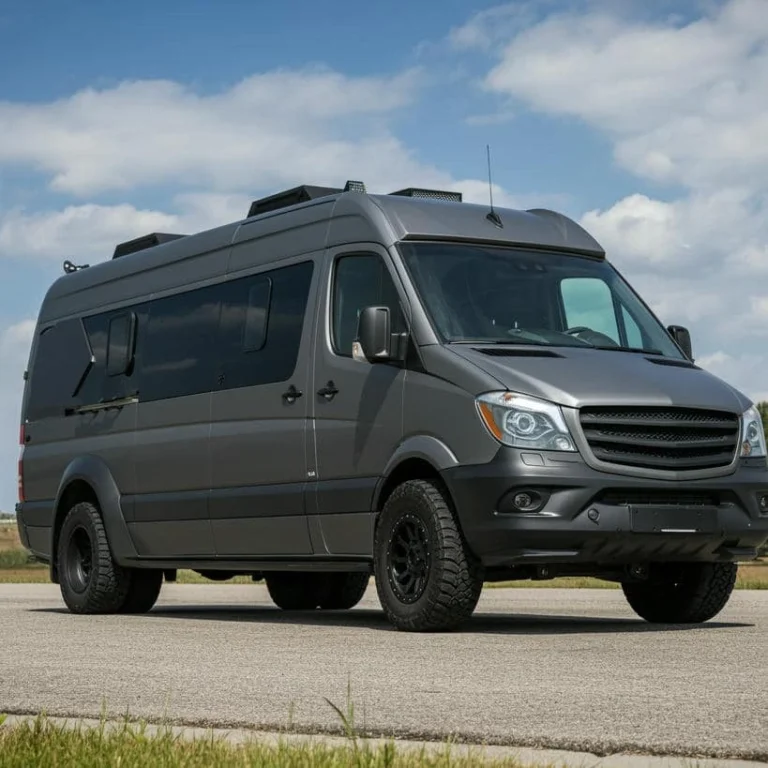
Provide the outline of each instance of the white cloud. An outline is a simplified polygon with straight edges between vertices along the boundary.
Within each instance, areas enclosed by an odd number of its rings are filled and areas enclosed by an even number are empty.
[[[149,210],[141,210],[127,204],[108,206],[87,204],[79,206],[70,206],[62,210],[29,213],[19,210],[13,210],[5,214],[0,214],[0,258],[70,258],[77,263],[82,263],[83,257],[89,258],[96,257],[106,258],[112,251],[117,243],[145,233],[156,231],[174,231],[177,227],[178,217]]]
[[[702,357],[696,362],[700,366],[744,392],[749,393],[755,402],[768,401],[768,381],[766,381],[765,372],[768,366],[768,356],[759,354],[733,354],[720,350]]]
[[[573,116],[612,135],[617,158],[628,170],[655,179],[699,186],[761,185],[768,166],[768,144],[763,140],[768,130],[768,16],[764,0],[729,0],[709,15],[685,24],[634,22],[607,10],[556,14],[508,38],[485,82],[488,90],[521,99],[540,111]]]
[[[487,90],[498,95],[501,112],[525,106],[546,114],[578,119],[611,139],[617,163],[641,178],[673,184],[684,190],[676,199],[661,200],[642,193],[630,194],[607,208],[584,212],[581,221],[605,247],[611,259],[642,293],[664,321],[690,324],[698,352],[719,372],[753,396],[768,389],[768,358],[759,352],[768,334],[768,299],[764,298],[768,265],[768,67],[768,14],[765,0],[728,0],[703,6],[707,10],[697,19],[662,18],[656,21],[637,18],[638,5],[606,2],[581,2],[577,11],[551,12],[523,28],[504,29],[502,20],[509,17],[509,6],[478,15],[461,33],[458,42],[486,49],[495,59],[483,82]],[[727,360],[711,356],[728,349]]]
[[[35,259],[62,261],[69,258],[76,263],[93,263],[110,257],[116,244],[152,232],[170,232],[190,234],[246,217],[251,197],[235,194],[187,193],[177,195],[173,201],[176,213],[137,208],[129,204],[108,205],[86,204],[69,206],[61,210],[27,212],[18,208],[0,214],[0,259],[19,260]]]
[[[237,190],[255,192],[294,183],[342,184],[348,178],[374,179],[386,186],[415,182],[414,173],[423,181],[440,181],[446,175],[416,162],[407,149],[387,130],[386,117],[412,100],[421,80],[416,70],[385,78],[353,78],[320,68],[302,71],[280,71],[252,76],[223,92],[201,95],[178,83],[167,81],[127,82],[105,90],[87,89],[55,102],[39,104],[0,103],[0,163],[27,165],[51,177],[51,186],[58,191],[85,196],[108,190],[126,190],[148,185],[174,183],[230,193]]]
[[[29,348],[34,330],[35,321],[27,319],[0,330],[0,402],[2,406],[0,410],[0,511],[11,511],[16,497],[16,462],[19,450],[18,441],[21,405],[22,385],[22,375],[27,363]]]

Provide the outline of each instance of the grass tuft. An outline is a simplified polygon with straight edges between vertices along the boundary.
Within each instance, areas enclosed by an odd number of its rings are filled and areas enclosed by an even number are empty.
[[[243,744],[233,744],[212,734],[203,738],[185,738],[170,728],[148,729],[145,724],[115,723],[102,722],[99,727],[87,728],[75,723],[69,725],[53,723],[42,716],[11,727],[0,727],[0,768],[23,768],[34,765],[47,765],[61,767],[93,768],[109,765],[125,768],[152,766],[192,768],[214,766],[225,768],[376,768],[478,768],[483,765],[516,768],[522,764],[515,760],[487,761],[482,755],[452,756],[449,744],[435,750],[402,750],[391,741],[373,746],[357,738],[348,746],[328,746],[319,742],[299,743],[282,740],[276,743],[264,743],[255,739]]]
[[[0,550],[0,569],[18,569],[30,567],[39,567],[41,565],[30,553],[23,549],[8,549],[4,551]]]

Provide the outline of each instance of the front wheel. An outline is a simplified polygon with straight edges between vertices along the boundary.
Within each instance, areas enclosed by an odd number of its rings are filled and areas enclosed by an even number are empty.
[[[390,622],[398,629],[410,631],[442,631],[456,628],[469,618],[477,605],[482,588],[482,567],[466,547],[446,495],[436,483],[426,480],[413,480],[404,483],[394,490],[384,506],[377,525],[374,550],[374,573],[379,599]]]
[[[710,620],[724,608],[730,597],[736,581],[737,567],[736,563],[675,563],[656,566],[651,572],[648,582],[641,583],[629,582],[622,584],[625,597],[634,611],[642,618],[651,623],[701,623]]]

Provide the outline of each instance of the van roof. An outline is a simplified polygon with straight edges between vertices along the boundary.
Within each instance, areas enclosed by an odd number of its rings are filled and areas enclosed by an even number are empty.
[[[312,225],[326,242],[308,242],[303,252],[355,242],[380,242],[387,247],[399,241],[437,240],[519,246],[561,251],[601,258],[605,256],[604,250],[594,238],[576,222],[560,213],[545,209],[520,210],[495,207],[501,226],[489,219],[490,206],[460,202],[460,196],[437,192],[430,198],[427,190],[404,190],[391,194],[373,194],[316,187],[304,187],[326,193],[219,227],[187,236],[154,234],[146,235],[117,246],[115,258],[61,276],[49,289],[43,305],[50,311],[40,313],[50,317],[51,302],[61,305],[59,300],[106,283],[127,279],[136,284],[135,295],[148,292],[140,287],[148,277],[147,273],[209,253],[213,253],[236,243],[295,230],[309,231]],[[61,316],[60,311],[53,310],[52,315]]]

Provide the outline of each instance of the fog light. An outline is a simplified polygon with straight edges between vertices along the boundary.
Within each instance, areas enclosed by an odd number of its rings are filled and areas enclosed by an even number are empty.
[[[512,511],[519,512],[536,512],[544,506],[546,500],[539,492],[529,489],[513,492],[511,500],[512,502]]]
[[[530,494],[526,493],[519,493],[514,496],[513,503],[517,508],[523,510],[527,509],[533,505],[533,500]]]
[[[496,508],[496,512],[504,514],[537,513],[544,508],[550,499],[551,493],[548,489],[526,488],[516,488],[510,490],[499,499]]]
[[[768,514],[768,494],[761,494],[758,498],[758,503],[760,512],[764,514]]]

